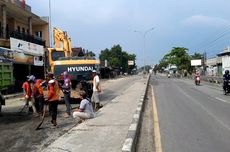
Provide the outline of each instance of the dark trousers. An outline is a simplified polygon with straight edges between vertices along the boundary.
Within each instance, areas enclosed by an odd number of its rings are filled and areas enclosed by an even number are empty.
[[[52,120],[56,121],[57,117],[57,111],[58,105],[58,101],[52,101],[48,104],[50,105],[50,109],[49,109],[51,114]]]
[[[72,93],[68,92],[64,92],[64,99],[66,106],[66,114],[67,112],[70,116],[71,107],[70,102],[70,94]]]
[[[43,112],[44,104],[44,97],[42,96],[38,96],[40,97],[35,97],[35,106],[37,110],[37,112],[42,113]]]

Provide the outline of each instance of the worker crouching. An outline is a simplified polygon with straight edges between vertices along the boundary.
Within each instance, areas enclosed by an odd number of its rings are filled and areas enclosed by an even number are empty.
[[[81,101],[79,109],[76,109],[73,113],[73,117],[79,119],[80,119],[80,123],[82,120],[93,118],[95,115],[94,113],[92,104],[89,98],[88,99],[85,91],[80,91],[79,95],[80,94]]]

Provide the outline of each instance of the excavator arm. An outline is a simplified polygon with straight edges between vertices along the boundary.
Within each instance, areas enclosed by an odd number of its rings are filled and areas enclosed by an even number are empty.
[[[63,31],[58,28],[54,28],[53,30],[54,42],[55,48],[58,48],[58,50],[63,50],[65,53],[65,57],[71,57],[72,53],[72,49],[71,40],[68,36],[67,32]]]

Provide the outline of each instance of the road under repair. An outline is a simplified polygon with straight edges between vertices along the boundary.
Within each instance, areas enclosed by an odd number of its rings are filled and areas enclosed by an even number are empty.
[[[23,112],[20,112],[21,108],[23,108],[24,102],[19,99],[21,98],[13,98],[15,99],[10,99],[6,101],[6,106],[3,107],[1,116],[0,117],[0,131],[1,129],[0,135],[3,140],[0,140],[0,151],[12,151],[10,152],[22,151],[26,152],[33,151],[39,151],[43,149],[49,145],[53,142],[59,137],[67,132],[72,128],[78,124],[76,120],[71,117],[65,119],[63,115],[66,109],[65,104],[59,104],[58,109],[58,117],[57,121],[58,123],[58,127],[53,128],[51,122],[50,123],[51,117],[45,117],[45,120],[40,130],[35,130],[36,126],[38,125],[42,118],[36,117],[31,116],[33,115],[26,113],[27,109],[24,109]],[[119,95],[132,84],[132,82],[140,78],[136,77],[132,77],[130,78],[122,78],[110,80],[103,81],[102,84],[103,91],[101,94],[101,98],[102,104],[106,105],[109,102],[114,98]],[[78,106],[78,104],[72,104],[73,108]]]

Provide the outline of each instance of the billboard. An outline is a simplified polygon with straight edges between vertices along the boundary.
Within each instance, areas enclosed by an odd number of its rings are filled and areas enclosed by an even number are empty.
[[[196,60],[191,60],[191,66],[201,66],[202,64],[201,59],[194,59]]]
[[[134,65],[134,61],[130,60],[128,61],[128,65]]]

